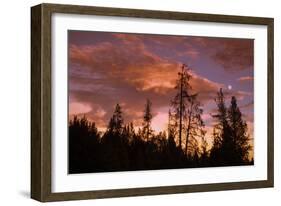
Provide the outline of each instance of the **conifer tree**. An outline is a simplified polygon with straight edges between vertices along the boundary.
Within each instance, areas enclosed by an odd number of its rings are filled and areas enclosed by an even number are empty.
[[[114,133],[119,133],[119,135],[122,131],[123,127],[123,123],[124,121],[122,115],[121,106],[118,104],[117,103],[113,114],[113,115],[110,120],[108,127],[108,131]]]
[[[225,105],[225,98],[222,89],[220,89],[220,90],[217,94],[217,98],[215,98],[215,101],[217,105],[217,114],[211,116],[217,120],[217,123],[214,128],[213,137],[214,135],[213,147],[211,151],[211,157],[213,160],[214,164],[221,165],[235,165],[237,161],[236,148],[236,147],[232,133],[231,127],[228,120],[228,111]]]
[[[247,133],[247,123],[242,119],[242,115],[238,106],[237,105],[237,101],[235,97],[233,96],[231,100],[231,104],[228,110],[228,114],[229,122],[231,129],[231,134],[236,147],[236,155],[237,163],[242,163],[248,161],[249,149],[250,151],[251,147],[249,144],[249,136]]]
[[[187,153],[193,154],[197,151],[198,145],[198,139],[204,137],[206,132],[204,129],[205,125],[201,117],[203,110],[200,104],[198,100],[197,102],[197,94],[196,94],[189,96],[189,106],[187,112],[187,118],[186,135],[185,152],[187,156],[189,154]]]
[[[151,110],[151,106],[152,104],[150,100],[148,98],[145,105],[143,120],[143,134],[146,141],[148,141],[151,136],[153,131],[151,127],[152,115]]]
[[[178,145],[181,149],[182,148],[182,144],[183,134],[185,130],[185,124],[187,117],[187,110],[188,102],[190,95],[191,86],[189,81],[190,81],[191,76],[188,68],[184,63],[181,68],[181,72],[178,73],[178,81],[177,79],[175,88],[177,92],[174,98],[171,103],[172,103],[173,113],[175,123],[178,127],[177,133],[179,141]]]
[[[184,151],[187,156],[189,152],[192,156],[198,149],[198,139],[205,135],[204,127],[204,123],[201,117],[203,110],[201,107],[200,102],[197,100],[198,94],[192,92],[192,88],[190,84],[190,80],[192,79],[192,75],[189,68],[183,64],[182,66],[182,70],[179,74],[178,73],[179,77],[176,83],[176,87],[175,87],[177,91],[176,95],[172,101],[173,113],[169,119],[173,120],[175,123],[169,123],[170,128],[175,128],[173,127],[178,126],[177,132],[179,140],[179,147],[183,148],[184,145]],[[185,138],[185,144],[182,143]]]

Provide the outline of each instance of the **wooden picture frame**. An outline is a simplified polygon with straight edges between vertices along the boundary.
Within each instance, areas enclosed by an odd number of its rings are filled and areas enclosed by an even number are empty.
[[[35,199],[42,202],[102,198],[148,195],[153,195],[211,191],[243,189],[273,187],[274,181],[274,161],[273,157],[274,153],[274,130],[273,126],[274,116],[273,59],[273,48],[274,22],[272,18],[250,17],[207,14],[177,12],[144,10],[99,7],[68,5],[46,4],[41,4],[31,8],[31,198]],[[51,137],[51,124],[52,120],[51,105],[52,97],[51,90],[52,86],[51,81],[51,46],[51,16],[55,13],[60,13],[82,15],[95,15],[104,16],[131,17],[153,19],[182,20],[182,21],[205,22],[227,23],[251,25],[263,25],[267,27],[267,77],[268,81],[267,88],[267,115],[268,119],[267,126],[267,180],[207,184],[185,185],[175,185],[156,187],[125,189],[118,189],[87,191],[63,192],[56,193],[52,192],[52,169],[51,150],[52,146]]]

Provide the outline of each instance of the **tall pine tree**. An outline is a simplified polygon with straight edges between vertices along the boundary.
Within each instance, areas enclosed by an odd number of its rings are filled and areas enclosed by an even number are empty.
[[[184,135],[185,127],[185,123],[187,119],[187,110],[191,87],[190,82],[191,76],[188,68],[184,63],[181,68],[181,72],[178,73],[178,81],[177,79],[175,88],[177,92],[171,103],[172,103],[173,113],[173,118],[175,122],[174,125],[178,126],[177,133],[179,141],[178,142],[179,147],[182,148],[182,140]]]
[[[189,155],[194,155],[196,152],[198,148],[198,140],[196,139],[200,138],[200,139],[205,136],[206,131],[204,129],[205,125],[201,117],[203,110],[198,100],[197,99],[197,94],[196,94],[189,96],[189,106],[187,112],[187,117],[186,136],[185,151],[186,155],[191,154]]]
[[[214,128],[213,137],[214,135],[213,147],[211,151],[211,157],[214,161],[213,160],[214,164],[222,165],[226,165],[233,164],[235,157],[235,144],[232,137],[231,132],[231,128],[228,121],[228,113],[227,109],[225,105],[225,98],[222,89],[220,89],[215,100],[215,101],[217,105],[217,114],[211,116],[216,119],[217,123]]]
[[[108,127],[108,131],[114,133],[118,133],[120,134],[122,132],[124,120],[123,120],[121,108],[119,104],[116,104],[116,105],[113,115],[110,120]]]
[[[247,133],[247,126],[246,122],[242,120],[242,115],[239,108],[235,97],[232,97],[230,107],[227,109],[225,105],[225,97],[221,88],[215,100],[217,104],[218,109],[218,113],[212,116],[218,121],[214,128],[214,138],[213,145],[210,155],[214,165],[221,165],[225,166],[234,165],[239,165],[248,162],[248,155],[250,148],[249,141],[249,137]]]
[[[170,131],[176,127],[178,127],[177,132],[178,137],[179,141],[179,147],[184,149],[185,155],[194,155],[198,150],[198,139],[205,135],[204,127],[204,123],[201,117],[203,110],[201,107],[200,102],[197,100],[198,94],[192,93],[192,87],[190,84],[190,80],[192,79],[192,75],[189,68],[183,64],[182,67],[182,71],[178,74],[179,76],[178,80],[177,80],[175,89],[177,90],[176,95],[172,101],[172,114],[169,114],[169,121],[174,123],[169,123]],[[183,144],[183,139],[185,141]]]
[[[143,135],[146,141],[148,141],[149,140],[151,136],[153,131],[151,127],[152,116],[151,109],[152,104],[150,100],[148,98],[145,105],[143,120]]]
[[[228,110],[228,114],[229,122],[231,129],[231,134],[233,138],[234,142],[236,146],[236,155],[237,163],[241,163],[246,162],[250,159],[248,157],[251,147],[249,143],[250,140],[247,131],[247,123],[242,119],[242,115],[240,110],[238,106],[237,105],[237,101],[235,97],[233,96],[231,100],[231,104]]]

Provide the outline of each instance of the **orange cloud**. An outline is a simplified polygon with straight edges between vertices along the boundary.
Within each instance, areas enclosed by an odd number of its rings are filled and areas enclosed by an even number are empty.
[[[81,74],[76,74],[71,76],[72,82],[80,84],[80,88],[84,88],[92,91],[98,88],[99,90],[104,84],[103,90],[109,90],[118,87],[122,84],[133,87],[136,91],[140,91],[157,94],[161,96],[174,92],[175,82],[178,77],[177,74],[180,70],[180,64],[160,57],[146,49],[144,46],[133,46],[129,43],[120,45],[114,45],[110,43],[99,43],[101,44],[90,46],[80,46],[70,45],[70,60],[73,65],[78,64],[79,67],[83,66],[84,73],[89,73],[81,78]],[[224,85],[210,81],[206,78],[200,76],[193,72],[193,77],[191,80],[191,84],[194,91],[200,93],[199,98],[204,101],[214,97],[215,93]],[[124,38],[130,42],[134,40],[132,39]],[[124,35],[119,34],[122,38],[122,42]],[[137,45],[142,43],[137,41]],[[92,88],[95,81],[94,88]]]
[[[254,77],[250,76],[244,76],[246,77],[241,77],[237,79],[239,82],[252,82],[254,79]]]
[[[91,111],[92,109],[90,105],[79,102],[71,102],[69,105],[69,114],[73,115],[77,115],[87,113]]]

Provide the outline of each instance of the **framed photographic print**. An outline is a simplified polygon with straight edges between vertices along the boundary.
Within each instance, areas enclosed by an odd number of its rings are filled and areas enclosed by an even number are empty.
[[[273,187],[273,147],[273,18],[267,18],[143,10],[48,4],[41,4],[31,8],[31,97],[31,197],[41,202],[145,195],[149,195]]]

